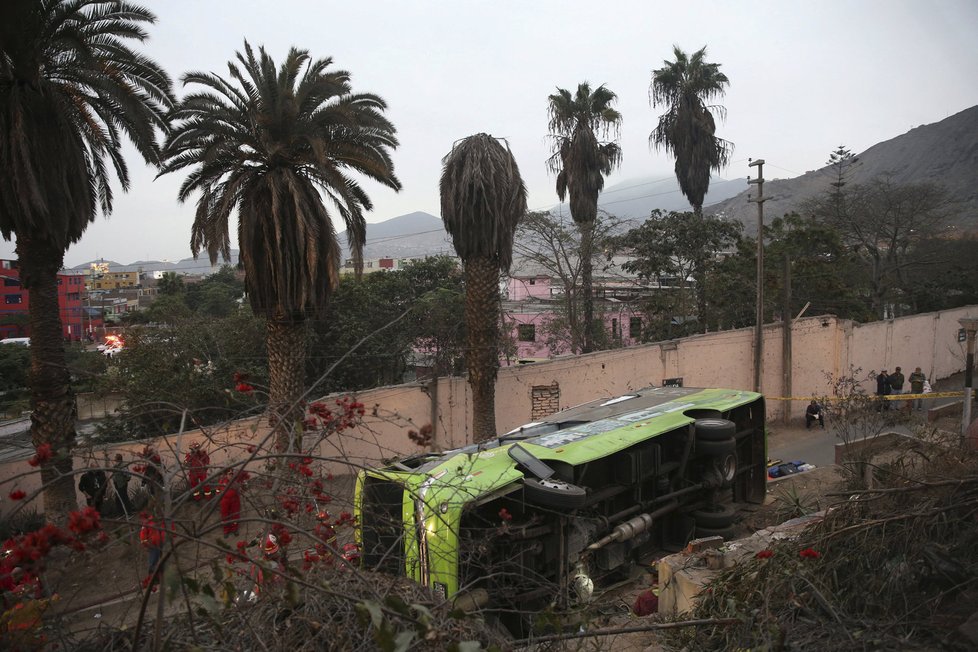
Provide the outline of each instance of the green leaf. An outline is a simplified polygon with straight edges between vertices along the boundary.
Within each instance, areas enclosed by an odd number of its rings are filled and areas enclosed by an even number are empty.
[[[409,608],[406,602],[399,596],[395,594],[392,594],[385,599],[385,604],[393,611],[398,614],[405,616],[410,616]]]
[[[380,628],[383,621],[383,613],[380,605],[373,601],[364,601],[356,605],[358,612],[369,617],[370,623],[376,628]]]
[[[209,595],[205,594],[200,596],[201,604],[206,611],[211,615],[215,615],[219,612],[221,608],[213,594]]]
[[[458,641],[452,645],[450,649],[454,652],[478,652],[482,650],[481,644],[477,641]]]
[[[409,648],[416,635],[414,631],[407,630],[399,633],[394,640],[394,652],[404,652]]]
[[[285,597],[287,604],[291,607],[295,607],[300,603],[301,599],[300,589],[298,584],[290,580],[286,585]]]
[[[174,565],[166,567],[163,571],[163,583],[164,589],[170,602],[177,598],[181,582],[181,577],[178,570]]]

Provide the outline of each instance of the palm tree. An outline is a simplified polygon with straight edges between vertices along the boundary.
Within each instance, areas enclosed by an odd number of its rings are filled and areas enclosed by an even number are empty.
[[[580,248],[584,329],[583,352],[594,351],[594,330],[592,283],[593,230],[597,214],[597,199],[604,185],[604,178],[621,162],[621,149],[615,141],[600,141],[598,136],[617,135],[622,119],[621,114],[611,106],[618,97],[603,85],[591,91],[590,85],[586,82],[579,84],[575,96],[565,89],[557,88],[557,93],[548,97],[549,128],[554,142],[554,152],[548,162],[549,169],[557,175],[556,192],[562,202],[569,193],[571,216],[581,232],[581,244]]]
[[[175,272],[163,272],[157,284],[158,292],[163,295],[177,294],[183,291],[184,287],[183,279]]]
[[[182,202],[199,191],[190,247],[195,256],[205,248],[213,265],[219,254],[230,260],[229,220],[233,211],[238,213],[238,239],[251,309],[266,318],[270,383],[269,419],[277,429],[277,447],[288,448],[291,428],[300,416],[298,402],[305,388],[305,317],[321,312],[338,281],[341,254],[327,202],[344,222],[354,258],[361,261],[366,229],[364,212],[373,208],[367,193],[349,173],[358,173],[396,190],[402,186],[394,174],[390,151],[397,146],[394,127],[383,115],[386,104],[378,95],[352,92],[350,72],[330,69],[332,58],[312,60],[307,51],[292,48],[279,68],[262,47],[256,54],[247,42],[229,65],[230,81],[212,73],[192,72],[183,76],[183,84],[202,88],[188,95],[175,110],[172,132],[166,144],[164,173],[193,167],[178,193]]]
[[[500,271],[508,271],[512,260],[513,239],[518,224],[526,212],[526,189],[511,150],[489,135],[480,133],[458,141],[444,158],[440,186],[442,220],[464,265],[466,337],[466,354],[469,382],[473,395],[473,437],[478,443],[496,436],[494,398],[495,382],[497,374],[500,319],[500,302],[499,281]]]
[[[148,163],[158,164],[160,159],[156,130],[166,128],[165,115],[173,103],[170,78],[156,63],[130,48],[131,41],[143,42],[148,37],[142,26],[155,23],[155,16],[146,9],[123,1],[91,0],[7,0],[0,4],[0,232],[6,241],[15,238],[23,285],[30,290],[32,440],[37,447],[48,443],[55,453],[51,461],[41,464],[45,511],[51,519],[62,518],[67,510],[77,508],[69,450],[74,442],[76,407],[66,365],[58,303],[57,276],[67,247],[78,240],[99,209],[106,215],[112,211],[111,169],[123,190],[129,190],[129,173],[121,151],[124,135]]]
[[[708,106],[706,102],[723,95],[729,82],[725,74],[719,71],[720,64],[705,62],[706,46],[690,56],[674,45],[675,62],[664,61],[664,67],[652,72],[650,98],[654,107],[664,103],[668,109],[659,119],[658,125],[649,137],[650,145],[670,152],[676,157],[675,172],[682,192],[698,215],[702,213],[702,204],[709,187],[711,171],[720,171],[728,162],[733,149],[732,143],[715,136],[716,124],[711,110],[715,109],[722,118],[726,112],[722,106]]]

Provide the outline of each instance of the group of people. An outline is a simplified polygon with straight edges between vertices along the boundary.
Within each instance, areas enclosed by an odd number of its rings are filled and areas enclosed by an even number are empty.
[[[146,509],[140,513],[141,527],[139,533],[140,543],[147,549],[149,558],[149,577],[153,576],[160,561],[168,527],[162,520],[152,515],[158,511],[164,480],[161,456],[148,445],[138,456],[143,460],[131,467],[121,453],[116,453],[110,472],[106,473],[107,464],[101,467],[94,460],[80,477],[78,487],[85,497],[88,505],[102,513],[107,497],[113,498],[122,516],[128,519],[137,512],[129,492],[130,479],[142,476],[142,482],[149,494]],[[222,525],[225,538],[238,532],[241,515],[240,489],[248,477],[246,471],[230,468],[225,470],[217,482],[210,480],[210,458],[199,442],[193,442],[185,458],[191,495],[196,502],[219,494]]]
[[[885,398],[892,395],[907,394],[916,395],[916,397],[907,401],[907,409],[921,411],[924,404],[921,395],[931,393],[931,386],[926,376],[918,366],[908,378],[903,375],[901,367],[897,366],[891,375],[884,369],[876,376],[877,388],[876,393],[880,401],[880,410],[890,410],[894,400]]]
[[[130,518],[136,511],[129,492],[130,481],[137,469],[130,470],[130,463],[126,462],[122,453],[116,453],[109,477],[95,461],[90,462],[87,470],[80,476],[78,487],[86,499],[86,504],[102,513],[111,485],[113,498],[119,511],[124,518]],[[162,487],[163,480],[160,457],[154,451],[143,455],[147,463],[138,467],[143,476],[142,483],[149,491],[151,498],[157,497]]]

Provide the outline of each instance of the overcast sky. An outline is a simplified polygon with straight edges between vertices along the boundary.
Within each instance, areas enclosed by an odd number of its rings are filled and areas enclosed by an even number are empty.
[[[547,97],[557,86],[574,90],[580,81],[606,85],[618,95],[623,122],[620,138],[624,161],[606,184],[672,174],[673,161],[664,153],[650,151],[647,139],[662,109],[649,106],[650,72],[671,56],[674,43],[689,52],[708,45],[708,61],[720,63],[731,84],[722,102],[728,113],[717,134],[735,143],[733,162],[720,176],[729,179],[748,176],[747,157],[764,158],[766,178],[791,177],[822,166],[831,150],[843,143],[856,153],[922,124],[935,122],[978,103],[977,3],[973,0],[905,1],[824,0],[819,2],[698,2],[541,0],[340,2],[304,0],[143,0],[159,17],[144,50],[177,79],[189,69],[226,73],[226,63],[246,40],[266,47],[277,63],[292,45],[308,49],[314,57],[332,57],[337,67],[351,71],[354,89],[384,96],[401,144],[394,154],[395,170],[404,185],[400,193],[366,182],[376,208],[367,220],[373,223],[418,210],[438,215],[440,162],[456,140],[481,131],[508,139],[528,188],[530,209],[555,205],[554,183],[544,164],[551,150],[547,134]],[[155,172],[130,157],[134,183],[128,195],[118,194],[111,217],[99,216],[64,259],[71,266],[100,257],[122,263],[150,259],[177,259],[188,256],[193,204],[180,205],[175,198],[182,174],[154,180]],[[0,258],[13,258],[14,243],[0,240]]]

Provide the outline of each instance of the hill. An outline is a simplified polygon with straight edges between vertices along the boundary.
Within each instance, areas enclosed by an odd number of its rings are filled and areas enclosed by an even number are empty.
[[[896,183],[929,182],[944,184],[953,202],[948,223],[968,231],[978,230],[978,186],[974,183],[978,175],[978,105],[933,124],[919,126],[899,136],[877,144],[858,154],[859,162],[852,170],[849,182],[853,184],[864,183],[882,175],[889,175]],[[795,178],[765,182],[764,194],[772,198],[765,203],[765,219],[800,209],[806,199],[829,191],[832,175],[828,165]],[[756,195],[756,187],[710,206],[709,210],[743,222],[748,233],[756,233],[757,205],[746,202],[749,191]]]

